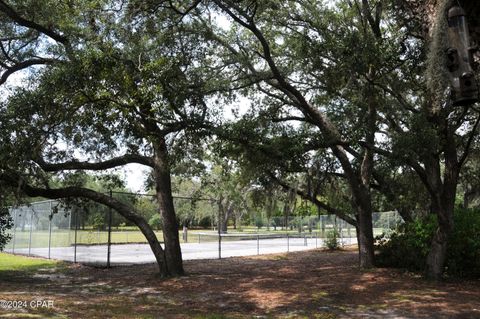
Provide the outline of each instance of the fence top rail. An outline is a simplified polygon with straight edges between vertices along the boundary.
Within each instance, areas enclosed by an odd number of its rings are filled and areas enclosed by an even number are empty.
[[[216,233],[209,233],[197,232],[191,234],[194,235],[216,237],[229,237],[233,238],[238,237],[250,237],[254,239],[254,238],[261,237],[274,237],[281,238],[289,236],[287,237],[294,237],[299,236],[303,238],[306,234],[307,235],[311,234],[311,233],[301,233],[302,234],[296,233],[281,232],[273,233],[233,233],[235,234],[229,233],[224,233],[220,234]],[[316,231],[312,233],[312,234],[316,233],[321,233],[317,231]]]
[[[7,209],[15,209],[13,210],[22,209],[26,209],[36,205],[48,203],[60,203],[60,201],[52,199],[48,200],[46,200],[33,202],[29,203],[24,203],[16,205],[7,206]]]

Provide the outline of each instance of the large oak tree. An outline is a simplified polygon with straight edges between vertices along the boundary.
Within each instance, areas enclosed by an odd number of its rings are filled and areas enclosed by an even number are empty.
[[[196,155],[200,154],[198,129],[214,108],[207,109],[205,98],[209,79],[215,79],[215,72],[202,67],[205,47],[192,34],[180,31],[179,14],[171,10],[163,11],[159,20],[153,21],[135,7],[116,2],[88,1],[65,7],[45,9],[45,14],[34,15],[26,4],[13,2],[9,4],[2,2],[3,29],[11,28],[11,42],[19,43],[17,49],[3,51],[4,80],[14,72],[34,64],[35,56],[46,55],[41,62],[44,66],[36,69],[29,69],[26,75],[29,86],[17,88],[1,107],[2,156],[1,179],[4,186],[27,195],[51,198],[82,197],[110,206],[140,228],[147,239],[156,257],[162,276],[179,275],[184,273],[178,235],[178,227],[173,204],[171,185],[172,170],[184,160],[193,162]],[[69,171],[102,171],[123,166],[130,163],[141,164],[151,169],[155,192],[162,220],[165,247],[163,249],[148,223],[130,207],[101,193],[74,185],[59,189],[52,188],[50,182],[52,175],[61,176]],[[21,41],[29,50],[22,52]],[[63,14],[53,14],[56,10],[64,10]]]

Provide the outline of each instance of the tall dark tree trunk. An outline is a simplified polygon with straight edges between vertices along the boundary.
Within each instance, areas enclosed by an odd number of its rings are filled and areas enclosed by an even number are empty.
[[[450,236],[453,230],[453,212],[448,212],[444,210],[439,211],[436,216],[441,216],[442,221],[439,220],[439,224],[432,241],[429,253],[427,257],[427,261],[426,276],[431,279],[438,280],[442,278],[444,272],[446,259],[447,259],[447,247]]]
[[[459,175],[461,167],[465,159],[463,156],[458,161],[457,154],[457,148],[455,141],[454,130],[448,129],[447,119],[443,119],[443,126],[439,130],[440,134],[443,138],[443,144],[442,148],[444,152],[445,166],[441,167],[441,159],[438,153],[431,153],[423,159],[425,170],[417,165],[416,170],[430,194],[431,202],[431,213],[437,215],[438,226],[432,239],[430,251],[427,257],[426,268],[426,276],[431,279],[438,280],[442,278],[444,272],[449,238],[454,229],[454,213],[457,187],[459,179]],[[468,147],[464,152],[465,157],[468,153]]]
[[[360,267],[365,268],[369,268],[374,266],[374,237],[373,239],[372,208],[371,183],[374,166],[374,152],[369,147],[365,148],[362,163],[360,169],[360,177],[361,183],[357,192],[358,222],[360,233],[359,239],[360,239],[359,245]],[[365,97],[368,103],[366,125],[367,129],[365,139],[369,145],[375,145],[375,134],[377,130],[377,93],[373,84],[369,83],[366,87]],[[379,26],[379,20],[374,23],[369,19],[367,19],[370,23],[372,30],[380,42],[381,36]],[[376,78],[376,72],[372,67],[369,71],[368,76],[372,80]],[[368,9],[364,2],[364,10]]]
[[[358,222],[357,230],[358,236],[357,234],[359,253],[359,264],[361,268],[370,268],[374,266],[374,243],[372,221],[372,216],[371,209],[367,209],[361,208],[358,212],[358,217],[357,224]]]
[[[231,215],[231,209],[232,208],[228,207],[224,215],[223,216],[221,226],[221,232],[223,233],[227,233],[228,231],[228,221]]]
[[[445,269],[445,265],[447,258],[447,248],[450,236],[454,228],[454,210],[456,185],[449,185],[450,187],[444,184],[444,191],[437,198],[437,204],[433,206],[436,207],[436,213],[438,221],[438,226],[433,237],[430,250],[427,257],[426,274],[427,278],[435,280],[440,280],[442,277]]]
[[[228,220],[230,216],[231,205],[228,201],[224,199],[223,195],[221,195],[218,202],[218,224],[219,232],[222,233],[227,233],[228,229]]]
[[[443,169],[443,179],[440,163],[440,159],[437,154],[427,159],[425,166],[430,188],[432,203],[432,207],[435,211],[438,221],[438,225],[431,244],[431,248],[427,257],[426,276],[431,279],[438,280],[442,278],[444,272],[447,255],[447,249],[449,238],[454,228],[454,213],[457,188],[460,170],[463,160],[458,161],[457,154],[457,149],[455,141],[454,129],[450,128],[446,118],[440,121],[439,130],[440,134],[443,138],[443,145],[445,166]]]
[[[369,181],[371,173],[372,164],[372,153],[367,150],[362,163],[361,175],[360,179],[353,169],[346,155],[341,147],[337,146],[336,148],[332,148],[335,154],[342,164],[347,180],[349,187],[352,192],[352,207],[356,213],[357,225],[356,223],[359,254],[359,265],[363,268],[372,268],[374,265],[374,255],[372,219],[372,215],[371,198],[369,186]]]
[[[361,268],[372,268],[374,265],[374,243],[372,217],[372,202],[370,186],[372,177],[374,162],[374,152],[369,146],[365,147],[359,172],[354,171],[348,159],[345,159],[345,155],[338,152],[337,158],[341,159],[341,162],[346,174],[352,194],[352,205],[357,214],[357,233],[359,256],[359,264]],[[365,96],[368,103],[367,120],[366,124],[367,128],[365,139],[367,145],[375,145],[375,133],[377,129],[377,120],[376,107],[377,109],[376,93],[372,83],[366,87]],[[374,70],[370,70],[368,77],[375,78]]]
[[[359,264],[361,268],[371,268],[375,265],[374,242],[373,235],[372,212],[372,208],[369,194],[364,194],[363,197],[356,201],[355,204],[357,211],[357,232],[358,248]]]
[[[168,152],[165,141],[162,137],[154,146],[155,153],[154,158],[154,168],[153,172],[156,185],[156,197],[162,219],[162,225],[164,240],[164,246],[166,262],[169,274],[173,276],[183,275],[184,273],[182,257],[178,232],[179,228],[175,213],[172,194],[170,168],[168,160]]]

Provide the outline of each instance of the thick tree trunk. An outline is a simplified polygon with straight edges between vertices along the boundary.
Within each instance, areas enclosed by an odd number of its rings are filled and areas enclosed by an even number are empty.
[[[439,280],[442,278],[447,257],[447,247],[449,238],[454,228],[454,215],[456,191],[458,180],[458,168],[456,165],[456,159],[450,161],[447,156],[444,171],[444,179],[441,192],[438,192],[439,196],[433,197],[432,195],[435,205],[436,213],[438,220],[438,227],[432,240],[430,252],[427,257],[426,276],[431,279],[435,280]]]
[[[158,265],[161,277],[166,277],[170,275],[170,274],[167,268],[167,262],[164,250],[162,248],[155,234],[148,223],[144,220],[139,220],[135,223],[147,240],[154,255]]]
[[[156,198],[158,202],[160,212],[162,219],[162,225],[164,240],[164,248],[168,273],[173,276],[179,276],[184,274],[183,264],[179,238],[178,232],[179,228],[175,213],[172,195],[170,169],[168,161],[168,153],[164,139],[161,139],[154,147],[155,151],[154,166],[154,177],[156,185]]]
[[[230,218],[233,218],[235,221],[235,217],[233,213],[233,204],[229,202],[228,207],[226,213],[223,219],[222,228],[222,232],[227,233],[228,231],[228,222]]]
[[[372,212],[371,205],[369,199],[369,195],[368,197],[363,199],[361,204],[357,204],[357,235],[359,255],[359,264],[361,268],[370,268],[374,267],[374,240],[373,235]]]
[[[219,232],[223,234],[228,232],[228,221],[230,213],[230,204],[226,201],[224,201],[223,196],[221,196],[218,202],[218,211],[219,209],[218,216],[218,224]]]
[[[447,255],[447,247],[449,238],[453,230],[454,225],[453,222],[453,207],[445,209],[441,209],[437,214],[439,218],[439,225],[434,235],[431,245],[430,251],[427,257],[426,277],[435,280],[440,280],[442,277],[444,272]]]
[[[442,278],[447,257],[447,248],[449,238],[454,228],[454,214],[456,194],[458,180],[461,164],[457,159],[457,151],[454,139],[454,131],[449,128],[446,119],[442,126],[445,139],[445,150],[444,154],[445,160],[445,164],[443,170],[443,178],[441,178],[441,170],[439,158],[434,158],[427,161],[428,165],[426,165],[431,187],[432,206],[436,211],[438,222],[438,227],[432,240],[430,252],[427,257],[426,276],[431,279],[438,280]]]
[[[284,217],[284,225],[285,230],[288,230],[289,226],[289,224],[290,212],[294,210],[295,208],[292,209],[292,205],[290,199],[290,194],[288,195],[289,197],[285,202],[283,211]],[[295,201],[295,198],[292,200]]]
[[[427,265],[426,274],[428,278],[435,280],[441,279],[443,275],[447,252],[447,247],[449,232],[448,230],[441,227],[439,227],[435,233],[427,259]]]
[[[223,217],[220,226],[221,227],[220,229],[221,233],[227,233],[228,231],[228,223],[229,215],[227,212]]]
[[[371,197],[369,187],[370,170],[373,164],[371,161],[372,155],[367,153],[362,164],[362,175],[359,179],[354,171],[346,155],[341,147],[338,146],[331,149],[332,150],[341,163],[346,175],[349,186],[352,192],[352,207],[357,213],[357,221],[356,225],[357,229],[357,234],[359,253],[359,265],[363,268],[370,268],[374,266],[374,254],[372,220],[372,216]]]
[[[370,268],[374,266],[374,243],[372,217],[372,200],[370,188],[374,164],[374,151],[366,147],[364,154],[360,170],[361,185],[359,192],[355,195],[358,197],[357,202],[359,208],[358,215],[358,223],[360,231],[359,253],[360,267],[365,268]],[[377,104],[378,106],[377,95],[374,85],[370,83],[366,88],[365,96],[368,102],[367,123],[367,129],[365,139],[369,145],[375,145],[375,134],[377,130]],[[371,19],[367,19],[370,23],[372,30],[379,41],[381,41],[381,32],[379,26],[379,21],[372,25]],[[376,78],[376,73],[372,67],[369,71],[368,77],[372,79]],[[364,11],[368,7],[364,5]],[[366,13],[369,14],[367,9]]]
[[[373,232],[371,227],[372,223],[372,219],[370,214],[370,216],[364,216],[364,218],[359,218],[358,237],[359,242],[358,246],[359,250],[359,264],[361,268],[372,268],[374,265],[374,247]]]

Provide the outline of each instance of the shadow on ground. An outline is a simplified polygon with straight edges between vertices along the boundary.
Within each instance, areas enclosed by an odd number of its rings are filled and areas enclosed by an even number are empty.
[[[164,280],[157,276],[155,265],[145,265],[105,269],[74,265],[57,270],[48,268],[38,273],[13,277],[0,283],[0,300],[53,300],[54,307],[46,307],[15,309],[0,309],[0,316],[18,317],[22,316],[88,318],[120,317],[128,318],[326,318],[480,318],[480,281],[452,281],[438,284],[426,281],[417,275],[391,269],[380,268],[361,272],[356,265],[358,256],[355,251],[331,252],[316,250],[305,252],[215,260],[189,261],[184,264],[188,276]]]

